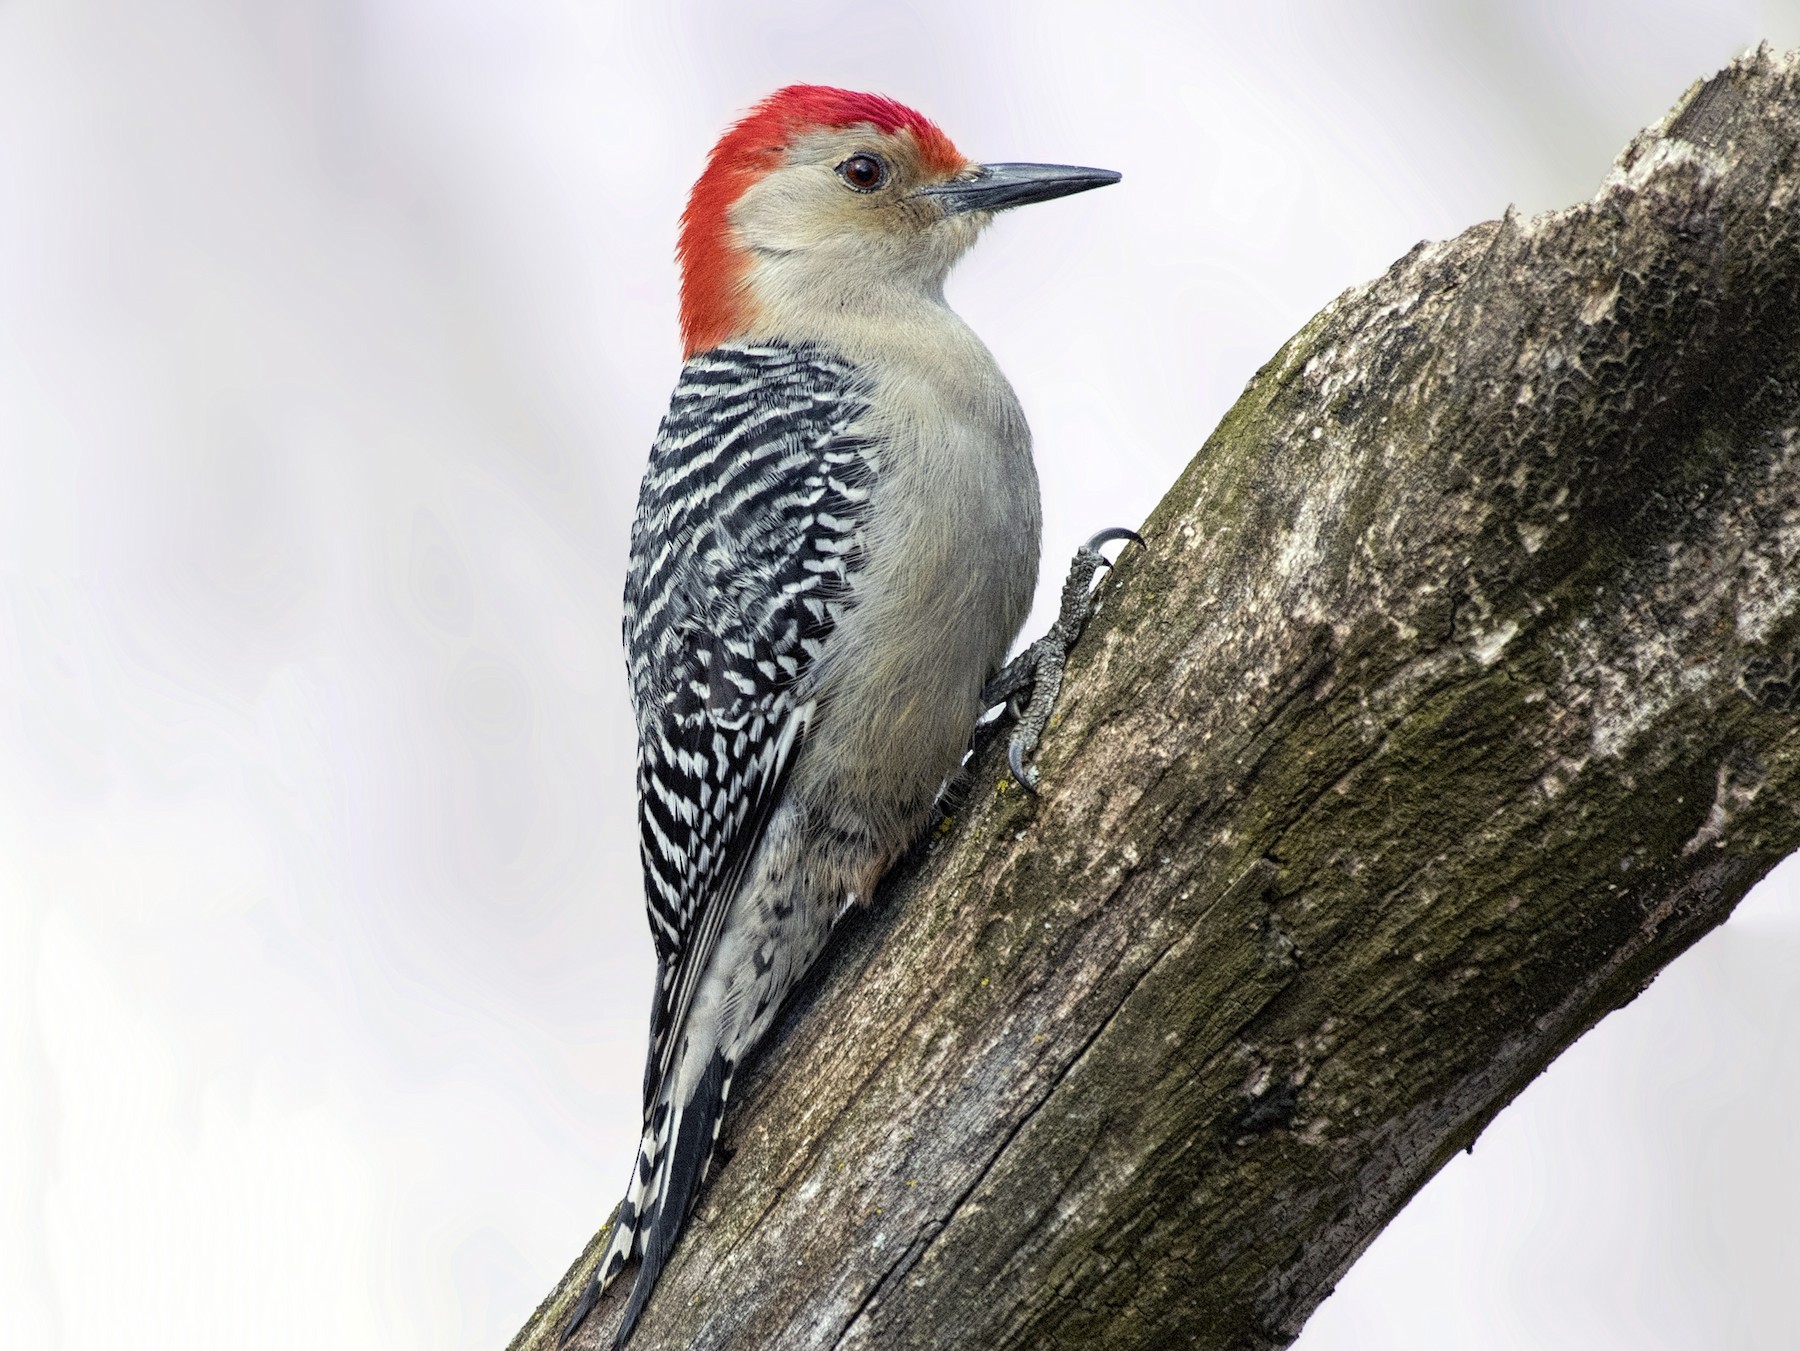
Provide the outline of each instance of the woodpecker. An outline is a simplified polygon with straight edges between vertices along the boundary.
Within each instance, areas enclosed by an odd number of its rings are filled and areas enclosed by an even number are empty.
[[[1035,592],[1041,512],[1028,428],[1016,396],[986,347],[944,301],[944,277],[996,212],[1118,182],[1115,172],[1052,164],[974,164],[926,117],[888,98],[821,86],[790,86],[761,101],[718,140],[684,210],[678,245],[684,365],[650,456],[633,529],[622,629],[638,729],[641,854],[657,962],[638,1160],[597,1272],[564,1330],[565,1342],[632,1257],[642,1259],[614,1347],[624,1346],[661,1274],[707,1172],[734,1076],[849,905],[868,902],[884,872],[922,831],[985,710],[1033,691],[1010,763],[1029,788],[1021,757],[1035,745],[1105,541],[1131,532],[1104,532],[1079,555],[1056,632],[1002,669]]]

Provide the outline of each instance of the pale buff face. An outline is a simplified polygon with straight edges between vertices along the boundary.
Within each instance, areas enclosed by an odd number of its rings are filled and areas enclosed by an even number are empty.
[[[939,297],[946,274],[991,217],[986,211],[947,215],[939,201],[918,194],[918,189],[946,181],[948,175],[925,164],[910,131],[887,135],[866,124],[805,135],[788,148],[785,163],[753,184],[730,210],[730,222],[738,242],[753,258],[749,289],[763,312],[786,310],[797,303],[834,299],[839,305],[878,304],[905,295]],[[858,156],[877,160],[886,176],[877,186],[863,187],[854,182]]]

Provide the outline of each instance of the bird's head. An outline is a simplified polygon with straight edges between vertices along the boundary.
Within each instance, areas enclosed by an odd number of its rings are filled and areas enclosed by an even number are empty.
[[[1112,171],[1043,164],[977,164],[965,158],[939,128],[918,112],[883,96],[797,84],[766,97],[720,138],[692,192],[682,222],[678,254],[682,269],[681,325],[687,355],[757,332],[804,329],[808,313],[881,308],[898,298],[940,295],[946,273],[996,211],[1118,182]]]

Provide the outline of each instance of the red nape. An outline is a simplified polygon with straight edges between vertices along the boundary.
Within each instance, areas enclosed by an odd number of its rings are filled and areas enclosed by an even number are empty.
[[[693,189],[683,216],[676,255],[682,267],[681,326],[686,357],[726,341],[747,327],[741,287],[748,259],[730,240],[728,211],[750,184],[779,163],[788,143],[805,130],[868,123],[886,135],[905,129],[913,135],[928,169],[948,175],[963,167],[965,159],[936,125],[911,108],[885,97],[824,86],[796,85],[780,89],[757,104],[719,139]]]

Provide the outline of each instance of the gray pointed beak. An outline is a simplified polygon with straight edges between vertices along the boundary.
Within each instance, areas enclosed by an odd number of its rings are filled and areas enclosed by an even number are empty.
[[[996,211],[1073,194],[1117,183],[1122,175],[1111,170],[1059,165],[1023,163],[979,165],[973,176],[923,188],[918,194],[938,200],[947,216],[972,211]]]

